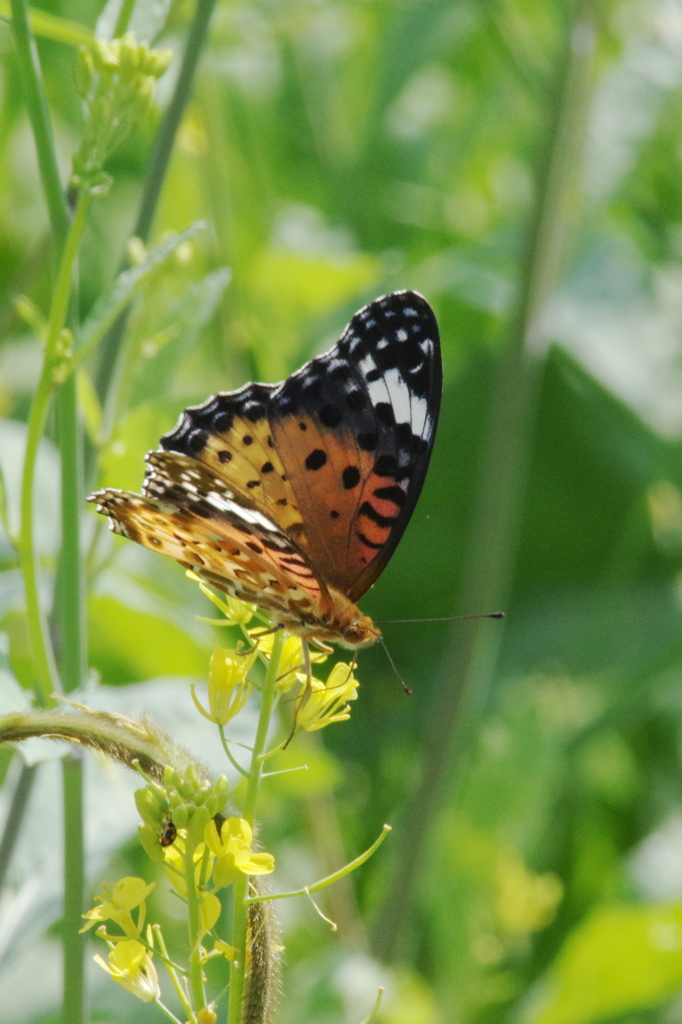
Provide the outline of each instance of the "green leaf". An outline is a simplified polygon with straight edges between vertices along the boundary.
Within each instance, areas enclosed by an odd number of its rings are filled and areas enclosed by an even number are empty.
[[[115,685],[166,675],[200,676],[205,674],[208,662],[207,651],[178,627],[162,618],[125,606],[109,596],[98,596],[91,600],[90,605],[93,663],[100,671],[104,682]]]
[[[535,1000],[533,1006],[524,1018],[525,1024],[587,1024],[651,1007],[677,992],[682,984],[682,903],[665,906],[626,906],[601,909],[592,914],[570,935]]]
[[[171,235],[149,250],[142,261],[119,275],[110,290],[99,299],[90,313],[82,328],[79,347],[73,362],[74,367],[90,354],[119,315],[130,301],[137,288],[152,270],[167,260],[178,248],[181,244],[205,227],[203,221],[198,221],[182,232]]]

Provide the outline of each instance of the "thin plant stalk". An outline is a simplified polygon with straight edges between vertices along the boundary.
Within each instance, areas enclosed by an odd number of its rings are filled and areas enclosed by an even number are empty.
[[[196,885],[194,855],[196,846],[189,841],[189,836],[185,846],[185,870],[188,932],[189,941],[193,944],[189,954],[190,970],[190,985],[194,1007],[202,1008],[205,1004],[205,998],[202,967],[200,952],[200,945],[196,938],[200,935],[200,915],[199,898]]]
[[[67,693],[82,686],[85,677],[87,658],[87,639],[85,605],[85,583],[81,553],[81,525],[84,503],[82,427],[79,420],[76,381],[75,374],[71,374],[59,387],[56,397],[57,419],[57,439],[60,456],[61,478],[61,547],[57,573],[53,614],[59,638],[57,657],[63,689]]]
[[[253,829],[259,788],[267,749],[267,737],[276,695],[276,689],[284,637],[279,629],[274,635],[273,644],[261,698],[261,705],[257,730],[253,748],[242,816]],[[246,902],[248,895],[248,876],[238,871],[234,884],[234,900],[232,945],[240,952],[231,964],[230,973],[230,985],[227,1024],[241,1024],[245,974],[248,908]]]
[[[36,461],[54,383],[53,374],[59,344],[71,301],[74,269],[91,200],[81,197],[73,222],[59,173],[50,119],[36,44],[30,27],[28,6],[25,0],[11,0],[12,26],[25,101],[36,145],[39,171],[51,225],[56,282],[40,379],[30,414],[21,491],[21,562],[25,588],[28,624],[32,648],[36,702],[46,706],[59,686],[59,677],[40,600],[33,528],[33,507]],[[80,683],[85,663],[84,614],[84,590],[79,551],[79,500],[82,496],[82,452],[78,439],[77,403],[74,379],[66,382],[58,396],[62,497],[62,549],[60,554],[62,650],[62,677],[70,690]],[[83,783],[80,758],[71,756],[63,760],[64,837],[63,998],[63,1020],[69,1024],[81,1024],[85,1015],[84,962],[85,941],[79,930],[84,888]],[[9,821],[3,844],[9,845],[19,832],[25,800],[14,823]]]
[[[69,230],[70,216],[58,169],[52,131],[35,41],[30,27],[28,7],[24,0],[11,0],[12,28],[24,97],[35,140],[39,170],[52,230],[55,266],[59,266]],[[51,391],[46,356],[39,388],[32,410],[22,485],[22,530],[21,557],[25,583],[28,609],[28,622],[34,660],[34,677],[37,701],[43,705],[47,704],[50,693],[57,688],[57,672],[47,632],[47,625],[40,608],[33,542],[32,515],[32,490],[38,447],[44,426]]]
[[[461,598],[464,608],[496,608],[505,604],[516,547],[527,464],[529,427],[532,417],[539,360],[537,352],[546,301],[556,284],[565,244],[569,212],[582,152],[585,121],[593,70],[594,34],[598,13],[594,0],[577,0],[565,28],[565,59],[559,64],[556,94],[541,167],[525,260],[522,266],[518,305],[494,385],[477,502],[472,516],[475,526],[468,553]],[[418,867],[425,862],[424,845],[433,832],[433,823],[445,791],[451,798],[455,765],[461,762],[488,699],[502,633],[500,623],[482,623],[464,634],[459,629],[446,655],[427,724],[421,778],[407,807],[395,867],[373,934],[376,955],[390,961],[399,955],[412,908],[407,895],[416,891]]]
[[[180,123],[190,97],[200,58],[206,42],[211,17],[217,0],[198,0],[195,7],[180,70],[171,100],[160,122],[147,163],[147,170],[137,219],[132,234],[147,242]],[[104,423],[105,437],[111,428],[111,422],[117,408],[117,393],[123,370],[120,364],[123,355],[122,344],[128,320],[128,310],[115,321],[103,342],[100,353],[100,361],[97,374],[97,387],[105,408]]]
[[[15,847],[21,833],[21,823],[25,815],[36,778],[37,765],[22,764],[18,780],[15,786],[0,842],[0,895],[4,888]]]
[[[62,761],[64,813],[64,900],[62,946],[63,950],[63,997],[62,1018],[63,1024],[81,1024],[85,1019],[85,980],[84,961],[87,935],[80,933],[84,900],[85,879],[84,862],[84,829],[82,751],[70,752]]]
[[[112,35],[112,39],[117,39],[124,35],[127,29],[135,7],[135,0],[123,0],[120,8],[115,26]]]
[[[44,90],[35,40],[30,25],[28,4],[23,0],[11,0],[11,25],[16,47],[16,53],[26,108],[30,119],[37,152],[38,165],[42,186],[46,201],[57,261],[68,232],[70,219],[67,202],[60,178],[47,103]]]
[[[55,383],[54,375],[59,356],[59,348],[70,299],[72,276],[91,200],[89,196],[81,195],[67,237],[59,269],[48,326],[43,364],[29,419],[21,489],[21,539],[20,556],[26,594],[27,620],[34,662],[34,676],[37,701],[45,707],[60,688],[59,680],[45,617],[40,603],[37,558],[35,549],[33,524],[35,472],[38,452]]]

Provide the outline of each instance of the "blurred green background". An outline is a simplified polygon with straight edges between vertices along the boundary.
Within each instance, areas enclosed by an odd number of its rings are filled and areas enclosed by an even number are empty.
[[[406,535],[363,608],[379,621],[505,610],[506,621],[385,626],[388,649],[414,694],[406,697],[380,648],[360,655],[361,692],[350,721],[286,752],[289,764],[307,761],[311,771],[272,779],[259,812],[263,844],[278,858],[277,889],[309,883],[368,847],[387,820],[395,829],[376,857],[321,902],[340,927],[335,936],[304,902],[282,908],[285,961],[281,1024],[360,1022],[384,984],[383,1024],[566,1024],[682,1022],[682,116],[682,0],[608,0],[578,3],[525,0],[220,0],[163,191],[153,239],[203,218],[207,226],[156,272],[130,320],[121,386],[105,413],[114,429],[97,462],[91,457],[89,484],[139,489],[144,457],[187,405],[254,379],[277,381],[333,342],[356,308],[387,290],[417,288],[434,306],[442,331],[445,383],[441,421],[428,480]],[[93,510],[83,509],[90,576],[91,705],[152,715],[220,772],[225,765],[192,715],[187,680],[203,679],[216,634],[193,616],[212,612],[178,567],[100,530]],[[18,294],[44,312],[50,295],[48,224],[8,28],[0,24],[3,105],[0,117],[0,454],[14,527],[25,420],[40,364],[36,331],[16,309]],[[49,1021],[58,1002],[59,833],[56,767],[45,762],[0,905],[0,1003],[9,1022]],[[154,125],[131,136],[109,164],[114,188],[94,209],[82,264],[79,299],[84,315],[112,282],[135,221]],[[92,882],[144,870],[135,840],[134,781],[89,759],[87,828]],[[0,686],[3,711],[24,705],[28,654],[17,556],[0,536]],[[39,46],[64,177],[82,126],[70,45],[41,38]],[[58,539],[56,454],[48,440],[41,455],[38,534],[48,599]],[[95,976],[97,1020],[147,1021],[156,1014]],[[89,0],[49,4],[50,12],[93,29],[101,8]],[[191,6],[175,3],[159,44],[182,51]],[[3,815],[16,783],[19,756],[4,752]],[[174,64],[157,92],[163,110],[178,68]],[[158,913],[178,913],[159,896]]]

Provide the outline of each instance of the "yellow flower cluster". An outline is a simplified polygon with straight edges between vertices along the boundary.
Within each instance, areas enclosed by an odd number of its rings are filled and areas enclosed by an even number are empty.
[[[238,871],[247,875],[268,874],[274,870],[274,858],[270,853],[252,851],[253,831],[244,819],[232,817],[222,820],[219,828],[213,819],[206,825],[204,842],[198,843],[192,853],[193,877],[188,881],[186,858],[186,831],[181,829],[173,843],[163,850],[167,874],[176,892],[182,899],[187,900],[190,883],[199,905],[200,939],[213,930],[221,914],[221,903],[216,892],[232,884]],[[145,1002],[157,1000],[160,995],[158,978],[152,957],[154,950],[151,931],[147,929],[145,938],[146,898],[154,887],[154,883],[147,885],[141,878],[125,877],[114,885],[105,887],[102,895],[96,898],[96,905],[84,915],[87,922],[82,932],[98,925],[98,935],[106,941],[109,948],[108,963],[98,955],[94,959],[118,983]],[[207,953],[205,957],[218,954],[232,961],[236,951],[221,939],[214,938],[213,954]],[[108,921],[117,925],[123,934],[113,934],[105,928]],[[137,920],[132,914],[137,909]]]
[[[297,726],[306,731],[316,731],[332,723],[350,718],[350,707],[348,702],[356,699],[359,683],[353,672],[353,666],[346,663],[336,663],[325,682],[313,676],[309,678],[306,671],[302,643],[298,637],[290,636],[285,641],[281,658],[277,689],[280,695],[288,692],[297,684],[306,698],[297,715]],[[216,646],[211,659],[208,682],[208,710],[203,706],[192,685],[192,697],[197,708],[204,717],[223,727],[234,718],[245,705],[252,688],[247,676],[259,652],[269,655],[272,645],[272,636],[265,636],[258,641],[258,649],[247,655],[240,655]],[[311,663],[316,664],[327,659],[326,653],[311,653]]]

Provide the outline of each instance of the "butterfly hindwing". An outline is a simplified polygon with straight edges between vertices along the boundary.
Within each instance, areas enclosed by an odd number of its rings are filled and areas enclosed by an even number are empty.
[[[425,478],[438,419],[442,381],[438,327],[427,301],[414,292],[399,292],[376,300],[355,315],[337,345],[329,352],[312,360],[275,390],[270,397],[269,414],[275,444],[291,482],[305,528],[301,544],[323,578],[356,602],[382,571],[406,527]]]
[[[277,523],[280,528],[294,536],[301,530],[302,522],[293,491],[273,439],[268,413],[272,393],[277,385],[250,383],[235,391],[219,393],[198,406],[188,407],[182,414],[175,429],[161,438],[161,448],[191,457],[204,464],[218,477],[228,482],[235,490],[248,496],[255,506]]]
[[[109,518],[115,531],[151,549],[169,555],[227,593],[289,617],[321,616],[329,611],[329,595],[304,556],[284,533],[245,498],[234,493],[208,469],[187,456],[153,450],[147,456],[148,469],[142,495],[111,489],[96,492],[92,498]]]

